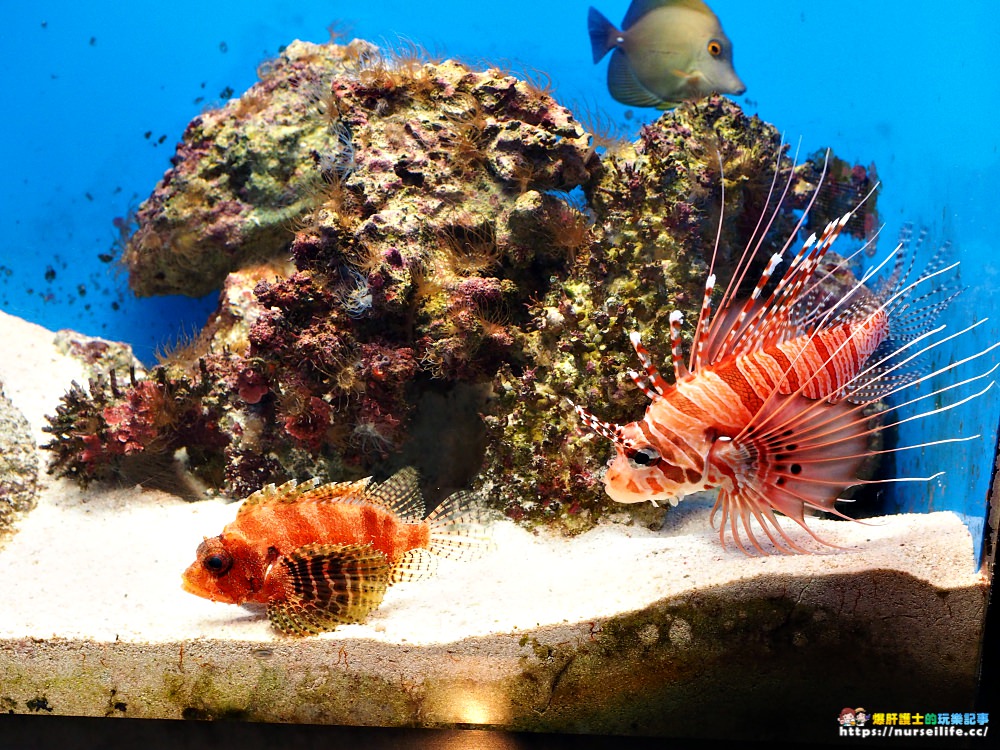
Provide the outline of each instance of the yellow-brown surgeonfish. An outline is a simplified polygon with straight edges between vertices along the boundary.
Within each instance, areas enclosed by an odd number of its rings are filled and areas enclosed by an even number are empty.
[[[619,30],[602,14],[593,7],[589,8],[588,27],[595,64],[609,51],[613,51],[608,70],[608,88],[614,99],[631,106],[670,109],[683,101],[696,100],[713,93],[740,95],[747,89],[733,68],[732,44],[712,10],[702,0],[633,0]]]

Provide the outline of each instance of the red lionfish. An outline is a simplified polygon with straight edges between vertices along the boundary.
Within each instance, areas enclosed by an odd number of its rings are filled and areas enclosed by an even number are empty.
[[[265,487],[249,496],[219,536],[205,539],[197,549],[197,558],[182,575],[184,590],[214,601],[236,604],[265,602],[270,623],[287,634],[300,635],[332,630],[340,623],[362,622],[380,604],[389,584],[419,579],[434,570],[435,556],[465,557],[486,545],[473,497],[464,491],[453,494],[425,519],[416,470],[408,466],[379,485],[369,479],[320,485],[316,480]]]
[[[588,429],[614,442],[616,454],[603,478],[608,496],[621,503],[668,501],[673,505],[690,492],[719,488],[710,522],[721,509],[720,540],[725,548],[727,527],[744,554],[739,523],[755,549],[766,555],[750,527],[754,518],[779,552],[809,552],[794,542],[775,518],[775,510],[789,517],[820,543],[835,546],[817,536],[804,522],[807,507],[852,520],[833,506],[843,491],[852,486],[879,482],[930,481],[939,476],[860,480],[856,475],[861,463],[871,455],[975,439],[979,435],[878,450],[869,447],[870,436],[896,425],[947,411],[985,393],[993,383],[960,400],[879,424],[870,418],[877,409],[883,416],[988,376],[997,368],[918,396],[908,389],[994,350],[1000,343],[931,372],[914,364],[924,354],[971,331],[985,320],[936,339],[945,326],[934,323],[961,290],[939,280],[959,264],[945,265],[946,245],[939,249],[924,271],[911,280],[916,251],[909,255],[907,230],[894,251],[837,298],[823,287],[875,239],[846,259],[823,258],[862,203],[806,240],[776,283],[771,278],[792,244],[815,201],[826,174],[826,164],[815,193],[781,251],[771,257],[748,300],[739,303],[735,295],[778,212],[777,207],[764,228],[764,210],[713,316],[714,265],[721,233],[721,220],[687,363],[681,354],[681,314],[674,310],[669,317],[675,384],[670,384],[661,376],[635,331],[629,337],[644,371],[627,373],[651,401],[642,420],[619,426],[601,421],[581,406],[572,405]],[[893,258],[895,265],[887,277],[868,285]],[[887,407],[883,399],[902,396],[902,402]],[[791,183],[789,178],[777,203],[780,208]],[[778,173],[777,168],[770,188],[773,196]]]

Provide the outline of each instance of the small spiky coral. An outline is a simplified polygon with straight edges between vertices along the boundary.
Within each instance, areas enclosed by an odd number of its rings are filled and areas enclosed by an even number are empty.
[[[91,379],[88,391],[75,382],[44,430],[54,436],[44,447],[56,453],[49,471],[74,478],[84,485],[96,479],[107,479],[127,473],[127,465],[133,458],[145,463],[156,457],[171,457],[177,449],[186,448],[199,452],[201,459],[224,448],[226,440],[218,428],[220,409],[211,407],[213,387],[206,371],[196,382],[186,378],[169,378],[164,368],[155,368],[148,379],[134,380],[134,370],[129,387],[120,387],[112,369],[109,381],[98,378]],[[195,461],[195,467],[210,481],[217,483],[221,478],[219,462]]]

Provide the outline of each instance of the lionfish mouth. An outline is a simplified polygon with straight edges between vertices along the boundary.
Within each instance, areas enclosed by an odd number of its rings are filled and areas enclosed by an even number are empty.
[[[214,599],[210,592],[196,581],[190,574],[190,570],[182,574],[181,587],[186,592],[202,598],[210,599]]]

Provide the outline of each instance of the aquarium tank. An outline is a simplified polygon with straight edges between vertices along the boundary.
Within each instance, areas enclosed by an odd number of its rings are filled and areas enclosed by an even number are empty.
[[[944,8],[877,4],[675,0],[477,4],[213,2],[127,7],[103,1],[4,8],[7,159],[1,184],[0,303],[8,347],[0,368],[0,569],[10,584],[0,622],[0,707],[9,713],[684,737],[820,740],[878,732],[908,737],[984,733],[989,722],[987,618],[997,531],[990,510],[1000,418],[994,371],[1000,362],[1000,315],[990,176],[998,166],[997,14],[983,2]],[[55,546],[61,553],[44,569],[30,562]],[[761,719],[780,699],[781,721]]]

